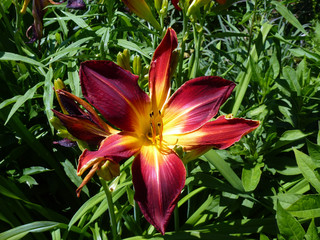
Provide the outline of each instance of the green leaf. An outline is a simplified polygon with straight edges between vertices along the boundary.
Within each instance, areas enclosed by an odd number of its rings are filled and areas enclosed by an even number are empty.
[[[91,37],[85,37],[87,38],[83,38],[71,44],[65,48],[60,49],[56,52],[50,55],[43,60],[41,61],[44,62],[45,62],[49,60],[50,61],[46,63],[46,66],[52,64],[52,63],[57,61],[63,57],[67,55],[70,56],[75,55],[79,50],[87,48],[84,46],[80,46],[85,43],[86,43],[93,38]]]
[[[204,211],[210,206],[214,199],[210,194],[206,201],[202,203],[200,207],[198,207],[196,211],[188,218],[185,224],[191,226],[195,226],[197,222],[202,216]]]
[[[6,12],[9,7],[10,7],[13,2],[12,0],[2,0],[0,3],[2,6],[0,6],[0,9],[2,7],[4,12]],[[0,18],[1,20],[2,16],[0,13]]]
[[[53,115],[53,113],[51,109],[53,109],[54,92],[53,87],[52,78],[53,80],[53,71],[52,67],[49,67],[49,69],[46,75],[45,80],[43,98],[44,105],[45,107],[45,111],[48,121],[49,122]],[[54,129],[52,125],[50,124],[51,130],[53,134],[54,130]]]
[[[290,212],[290,214],[296,217],[312,219],[313,218],[320,217],[320,195],[304,195],[306,196],[302,196],[299,200],[294,203],[286,210]]]
[[[31,166],[33,167],[23,169],[23,175],[32,175],[41,173],[51,171],[53,171],[49,169],[41,166]]]
[[[270,2],[276,6],[276,10],[290,23],[299,30],[306,35],[308,35],[308,33],[306,31],[295,16],[292,13],[292,12],[287,9],[281,2],[274,1]]]
[[[320,240],[317,228],[315,225],[314,220],[313,218],[312,221],[311,221],[306,234],[305,237],[306,240]]]
[[[185,196],[178,202],[177,206],[179,207],[189,200],[192,197],[196,195],[206,189],[206,187],[199,187],[195,189]]]
[[[241,180],[239,178],[232,169],[229,164],[224,161],[220,156],[220,155],[213,150],[211,150],[204,154],[204,155],[208,162],[217,168],[217,169],[233,187],[241,192],[243,192],[245,191],[242,184]]]
[[[48,231],[52,229],[53,229],[59,225],[60,224],[56,222],[46,221],[38,221],[40,222],[35,222],[19,226],[2,233],[0,233],[0,239],[13,240],[21,239],[22,238],[29,233],[34,232],[41,232]]]
[[[286,145],[298,140],[302,139],[312,134],[313,133],[304,133],[300,130],[296,129],[294,130],[288,130],[283,133],[279,140],[276,144],[274,148],[275,149],[279,148]]]
[[[41,63],[30,58],[20,55],[14,53],[6,52],[1,52],[0,50],[0,61],[6,61],[4,60],[13,61],[20,62],[18,61],[24,62],[29,64],[34,65],[41,67],[43,67],[45,66]]]
[[[13,106],[5,122],[5,126],[6,125],[14,113],[20,108],[22,104],[24,104],[27,100],[32,99],[37,89],[44,84],[44,82],[40,82],[30,89],[22,96],[18,97],[16,102]]]
[[[285,210],[282,207],[278,201],[276,214],[277,224],[281,235],[287,239],[292,240],[303,240],[303,238],[305,234],[305,232],[303,228],[299,222],[291,215]]]
[[[290,142],[298,140],[303,138],[311,134],[306,134],[299,130],[288,130],[286,131],[282,134],[282,135],[279,140],[282,141],[288,141]]]
[[[313,160],[314,161],[318,163],[320,163],[320,145],[315,144],[311,142],[308,139],[307,142],[308,152],[310,156]]]
[[[11,104],[16,102],[20,96],[18,95],[16,96],[15,96],[9,99],[7,99],[2,102],[1,101],[0,108],[1,109]]]
[[[7,231],[0,233],[0,239],[13,240],[17,240],[22,238],[28,234],[29,233],[36,233],[48,231],[53,230],[57,228],[61,228],[66,229],[67,225],[63,223],[56,222],[50,221],[36,221],[31,223],[30,223],[16,227]],[[70,230],[79,233],[81,233],[81,229],[77,228],[78,227],[74,227]],[[87,233],[83,233],[85,236],[90,237],[90,234]]]
[[[95,210],[92,216],[85,227],[88,226],[103,214],[106,213],[106,212],[108,208],[107,199],[105,198],[99,205]],[[133,182],[129,181],[124,184],[118,186],[121,186],[119,187],[113,192],[112,193],[112,198],[113,202],[119,201],[118,200],[119,198],[123,196],[126,191],[126,186],[131,185],[133,184],[131,183]]]
[[[280,64],[278,60],[276,52],[274,52],[271,57],[270,59],[270,63],[272,67],[273,71],[273,78],[275,79],[279,76],[280,72]]]
[[[68,225],[70,229],[75,223],[77,221],[82,217],[90,210],[105,199],[105,194],[103,191],[101,192],[92,197],[83,204],[73,216]]]
[[[25,183],[30,187],[32,187],[34,185],[38,185],[37,181],[31,176],[25,175],[23,176],[22,176],[17,180],[21,183]]]
[[[293,148],[296,159],[298,166],[300,169],[303,175],[312,186],[316,189],[319,194],[320,192],[320,176],[318,172],[316,171],[315,170],[317,166],[316,165],[314,161],[307,155],[296,149],[294,149]]]
[[[62,165],[66,174],[69,178],[77,187],[82,183],[82,179],[81,177],[77,175],[77,171],[69,160],[65,160],[64,162],[61,162]],[[82,189],[83,192],[88,196],[89,196],[89,191],[86,185]]]
[[[257,164],[252,168],[248,168],[250,169],[243,168],[242,171],[242,178],[241,176],[243,186],[245,190],[245,191],[249,192],[255,190],[257,186],[259,183],[262,171],[260,170],[261,166],[258,164]]]
[[[117,42],[118,45],[124,48],[127,48],[128,49],[136,52],[139,53],[149,59],[151,59],[151,55],[148,53],[152,53],[150,52],[146,52],[146,51],[141,49],[138,45],[134,43],[123,39],[119,39]]]
[[[296,91],[298,96],[301,96],[301,87],[298,81],[298,78],[295,70],[288,66],[285,66],[283,69],[283,76],[288,83],[292,91]]]
[[[68,62],[68,78],[71,90],[76,96],[80,96],[81,89],[80,86],[80,81],[79,74],[77,68],[77,63],[73,60],[72,60]]]
[[[71,20],[75,23],[81,28],[84,28],[88,30],[92,30],[86,22],[80,17],[76,15],[69,12],[61,11],[63,13]]]
[[[299,48],[293,48],[288,50],[296,57],[305,57],[311,60],[315,61],[319,61],[320,59],[320,55],[317,54],[313,52],[309,51],[305,49]]]

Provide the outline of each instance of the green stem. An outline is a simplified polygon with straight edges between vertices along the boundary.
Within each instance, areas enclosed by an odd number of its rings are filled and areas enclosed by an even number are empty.
[[[174,210],[174,223],[175,231],[177,232],[179,229],[179,216],[178,205],[177,205]]]
[[[100,178],[100,181],[103,187],[104,191],[106,195],[109,210],[109,214],[111,225],[111,229],[113,237],[114,240],[120,239],[117,233],[116,224],[116,220],[114,212],[114,205],[112,200],[112,196],[108,186],[107,185],[106,181],[104,179]]]
[[[0,13],[5,23],[6,28],[9,32],[12,37],[14,37],[14,32],[10,23],[7,17],[3,8],[3,6],[1,2],[0,5]]]
[[[252,20],[249,32],[249,36],[248,51],[248,56],[250,55],[252,40],[253,39],[252,34],[254,25],[255,17],[257,9],[257,5],[259,5],[255,2],[257,1],[254,1],[254,9],[253,13]]]
[[[251,48],[252,42],[252,34],[254,25],[256,10],[257,12],[257,2],[255,2],[254,8],[254,12],[252,18],[252,20],[249,32],[248,56],[247,62],[243,65],[247,68],[245,73],[240,80],[239,84],[236,91],[236,96],[235,103],[232,110],[232,115],[236,116],[242,103],[244,97],[249,84],[252,76],[252,71],[250,62],[254,52],[256,51],[255,46]]]
[[[140,224],[140,210],[137,202],[135,200],[134,203],[134,219],[136,223]]]
[[[177,87],[179,87],[181,86],[183,82],[182,75],[183,62],[184,58],[185,46],[185,42],[187,38],[186,34],[187,30],[188,18],[186,15],[186,10],[184,9],[182,9],[183,19],[182,40],[181,45],[181,50],[180,54],[179,65],[177,77],[176,84],[177,82]]]
[[[193,22],[193,26],[194,42],[195,53],[195,57],[192,69],[190,76],[190,79],[196,78],[198,70],[199,66],[200,53],[201,39],[202,31],[198,33],[197,29],[196,28],[196,24],[197,23]]]
[[[23,52],[21,46],[21,41],[22,43],[20,35],[21,22],[21,19],[20,8],[16,7],[16,17],[15,28],[16,28],[14,32],[14,36],[15,44],[19,53],[22,54]],[[19,6],[17,1],[15,1],[15,5],[18,6]]]

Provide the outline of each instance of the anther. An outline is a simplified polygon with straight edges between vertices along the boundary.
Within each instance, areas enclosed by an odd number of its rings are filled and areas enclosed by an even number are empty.
[[[161,111],[159,109],[159,114],[161,117]]]

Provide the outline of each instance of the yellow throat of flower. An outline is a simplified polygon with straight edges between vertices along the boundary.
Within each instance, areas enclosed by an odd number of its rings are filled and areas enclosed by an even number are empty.
[[[165,154],[168,154],[171,150],[167,145],[163,138],[163,124],[162,115],[160,110],[156,110],[158,111],[151,111],[149,115],[150,119],[150,127],[149,127],[147,132],[146,133],[146,137],[148,141],[149,144],[156,146],[159,151]]]

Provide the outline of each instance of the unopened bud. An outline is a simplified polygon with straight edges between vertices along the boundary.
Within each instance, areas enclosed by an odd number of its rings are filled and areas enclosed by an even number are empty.
[[[141,57],[138,55],[136,55],[133,60],[133,73],[139,76],[141,73],[142,68],[141,61]]]
[[[120,175],[120,166],[118,163],[107,160],[100,168],[97,172],[98,176],[99,176],[105,180],[107,181],[111,180],[116,177]]]
[[[167,14],[168,6],[168,0],[162,0],[162,4],[160,12],[161,15],[165,16]]]
[[[189,7],[187,12],[187,16],[193,15],[197,13],[198,11],[199,13],[200,7],[201,7],[205,5],[211,1],[209,0],[194,0],[190,6]]]
[[[130,62],[130,54],[128,50],[126,49],[125,48],[123,52],[119,52],[117,55],[117,64],[124,69],[129,70],[127,71],[131,71]]]
[[[157,12],[160,13],[160,12],[162,5],[162,0],[154,0],[154,5]]]

